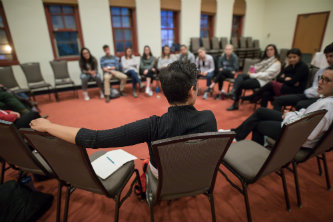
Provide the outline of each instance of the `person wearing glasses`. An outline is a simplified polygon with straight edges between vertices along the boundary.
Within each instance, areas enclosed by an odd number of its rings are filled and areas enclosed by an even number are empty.
[[[325,68],[318,70],[313,79],[313,81],[312,86],[304,91],[304,93],[298,94],[293,94],[280,96],[275,98],[273,104],[274,110],[281,111],[282,107],[285,106],[293,106],[297,109],[295,110],[299,110],[302,108],[306,108],[313,103],[319,98],[319,95],[317,91],[318,85],[318,81],[320,77],[324,72],[326,68]],[[333,43],[332,43],[325,47],[324,52],[327,62],[329,66],[333,66]]]
[[[306,108],[294,112],[288,111],[283,112],[260,107],[252,115],[236,128],[231,130],[237,133],[235,138],[237,141],[244,140],[252,131],[252,140],[264,146],[264,136],[267,136],[275,140],[278,140],[283,125],[295,121],[308,113],[320,110],[327,110],[327,112],[309,136],[302,146],[302,149],[312,149],[329,128],[331,126],[333,118],[333,67],[331,66],[326,68],[324,72],[319,78],[317,91],[321,98]],[[230,131],[228,130],[220,130],[223,131]]]
[[[162,139],[184,135],[207,132],[217,132],[217,125],[214,113],[208,110],[198,111],[194,106],[197,96],[197,70],[196,65],[192,63],[175,61],[162,70],[159,75],[163,92],[170,105],[167,112],[161,116],[154,115],[148,118],[142,119],[113,129],[103,130],[92,130],[84,128],[74,128],[56,124],[44,119],[39,119],[31,121],[31,128],[38,131],[47,132],[52,135],[69,142],[74,143],[84,148],[96,148],[119,147],[129,146],[140,143],[147,143],[150,156],[150,169],[153,175],[158,176],[156,161],[152,152],[151,142]]]

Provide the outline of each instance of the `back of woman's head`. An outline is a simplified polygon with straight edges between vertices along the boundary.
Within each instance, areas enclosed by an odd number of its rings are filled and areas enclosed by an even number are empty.
[[[301,50],[297,48],[293,48],[287,51],[287,56],[291,54],[294,54],[299,56],[300,58],[302,55]]]
[[[198,72],[195,64],[189,62],[185,62],[175,61],[169,65],[164,69],[162,69],[159,75],[163,92],[167,99],[170,104],[179,104],[186,103],[188,99],[189,95],[189,91],[192,87],[196,88],[197,80],[197,74]]]

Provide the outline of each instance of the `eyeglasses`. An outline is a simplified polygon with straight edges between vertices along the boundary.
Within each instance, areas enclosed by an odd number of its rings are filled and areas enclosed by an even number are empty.
[[[327,77],[323,76],[319,76],[318,79],[318,81],[322,80],[321,81],[326,84],[329,82],[332,82],[332,80]]]

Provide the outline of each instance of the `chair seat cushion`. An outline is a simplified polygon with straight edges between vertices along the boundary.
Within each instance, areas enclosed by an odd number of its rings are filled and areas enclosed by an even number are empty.
[[[67,78],[68,79],[57,79],[55,80],[55,84],[56,86],[59,85],[74,84],[74,83],[71,79]]]
[[[113,198],[126,184],[132,175],[134,171],[134,165],[135,167],[134,161],[130,161],[125,164],[110,176],[104,180],[100,178],[99,178],[101,182],[105,188],[108,192],[109,196]],[[89,158],[91,162],[98,158],[106,153],[106,151],[97,151],[97,152],[89,156]]]
[[[41,88],[48,87],[52,86],[50,84],[45,82],[40,82],[42,83],[30,84],[29,83],[29,88],[32,89],[36,89]]]
[[[223,162],[226,166],[231,168],[241,176],[245,178],[249,181],[253,180],[263,165],[265,161],[270,153],[270,151],[256,142],[248,140],[244,140],[239,142],[233,143],[228,150],[223,160]]]
[[[235,81],[235,79],[233,78],[226,78],[225,81],[232,83],[236,82]]]

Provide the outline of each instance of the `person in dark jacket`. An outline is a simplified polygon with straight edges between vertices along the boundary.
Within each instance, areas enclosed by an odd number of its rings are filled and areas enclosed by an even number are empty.
[[[279,96],[289,94],[295,94],[302,93],[306,87],[308,79],[309,69],[307,65],[301,60],[301,52],[298,48],[294,48],[287,51],[288,63],[289,65],[277,76],[276,81],[269,82],[258,91],[250,96],[242,97],[243,100],[249,100],[254,103],[261,99],[261,107],[267,107],[268,101],[272,101],[275,96]]]
[[[80,57],[79,64],[81,70],[81,74],[80,76],[82,83],[82,87],[84,98],[87,102],[90,98],[87,92],[88,84],[89,80],[95,80],[97,84],[100,89],[100,98],[103,99],[104,97],[102,85],[101,75],[98,73],[98,69],[97,60],[91,54],[88,48],[82,48],[80,53]]]

